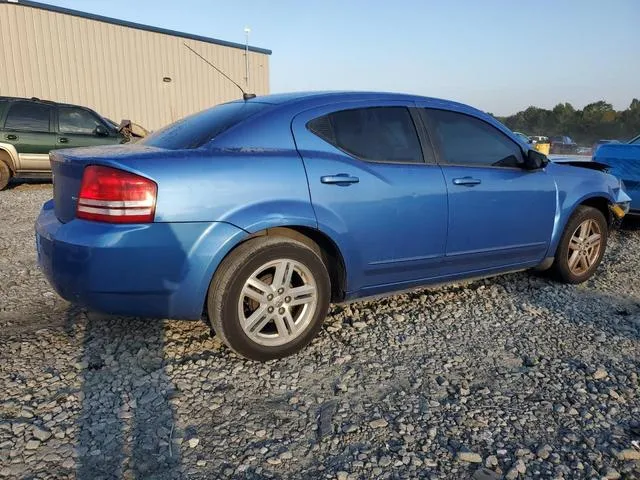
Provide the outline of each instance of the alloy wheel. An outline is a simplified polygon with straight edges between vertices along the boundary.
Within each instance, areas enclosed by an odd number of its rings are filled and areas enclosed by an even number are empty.
[[[318,302],[318,290],[315,279],[308,268],[301,263],[290,259],[279,259],[269,262],[256,269],[244,283],[238,303],[238,316],[244,333],[255,343],[266,346],[279,346],[289,343],[303,334],[312,321]]]
[[[568,266],[571,273],[578,276],[586,273],[595,263],[598,260],[602,246],[602,233],[600,227],[596,221],[592,219],[587,219],[579,225],[573,234],[570,240],[568,250]]]

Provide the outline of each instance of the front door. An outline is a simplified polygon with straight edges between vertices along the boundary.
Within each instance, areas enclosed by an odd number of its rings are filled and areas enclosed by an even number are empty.
[[[544,260],[552,233],[556,209],[556,193],[554,179],[544,170],[530,171],[523,168],[523,152],[519,145],[496,127],[478,117],[455,111],[432,109],[424,109],[423,113],[432,139],[436,146],[449,195],[448,237],[446,249],[447,263],[454,272],[467,274],[495,269],[521,268]]]
[[[374,106],[354,102],[323,107],[304,112],[294,118],[292,126],[297,147],[303,159],[308,178],[311,199],[320,229],[330,235],[337,243],[347,262],[347,282],[348,294],[368,295],[404,286],[419,280],[437,276],[439,262],[445,254],[447,219],[447,204],[446,189],[440,167],[434,163],[430,145],[423,151],[424,139],[415,126],[419,121],[412,103],[392,102],[377,102]]]
[[[55,136],[50,127],[53,115],[53,106],[44,103],[25,101],[11,102],[7,115],[0,142],[12,144],[18,153],[19,168],[20,172],[45,172],[50,171],[49,152],[53,147],[55,140]]]
[[[88,110],[83,108],[72,106],[59,106],[57,118],[57,135],[56,148],[69,148],[82,147],[120,143],[121,139],[118,135],[106,126],[95,114]]]

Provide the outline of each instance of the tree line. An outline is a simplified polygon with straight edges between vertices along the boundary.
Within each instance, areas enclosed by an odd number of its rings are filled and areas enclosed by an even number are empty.
[[[614,110],[612,104],[602,101],[598,101],[587,105],[582,109],[577,110],[569,103],[560,103],[551,110],[531,106],[513,115],[505,117],[493,116],[512,130],[517,131],[530,135],[552,136],[557,135],[568,135],[578,144],[588,146],[602,139],[615,139],[623,141],[628,140],[640,134],[640,100],[634,98],[628,108],[622,111]]]

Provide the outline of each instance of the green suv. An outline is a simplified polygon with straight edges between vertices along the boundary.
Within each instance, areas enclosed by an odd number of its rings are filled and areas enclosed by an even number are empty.
[[[8,97],[0,97],[0,190],[4,189],[12,177],[33,178],[46,178],[51,176],[49,153],[53,149],[91,146],[123,143],[127,139],[116,124],[102,117],[90,109],[79,106],[32,99]]]

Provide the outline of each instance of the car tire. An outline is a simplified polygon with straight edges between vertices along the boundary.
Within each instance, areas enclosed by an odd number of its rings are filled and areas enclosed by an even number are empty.
[[[578,206],[568,221],[558,246],[553,266],[553,271],[558,279],[564,283],[575,284],[582,283],[591,277],[597,269],[605,253],[608,236],[608,226],[606,218],[600,210],[587,206]]]
[[[331,287],[327,268],[318,253],[303,243],[289,238],[276,236],[263,236],[251,239],[241,244],[224,259],[211,282],[207,298],[207,309],[210,322],[215,332],[228,347],[241,356],[254,360],[266,361],[291,355],[307,346],[318,333],[326,316],[329,307]]]
[[[0,191],[5,189],[7,187],[12,176],[12,172],[7,164],[0,160]]]

